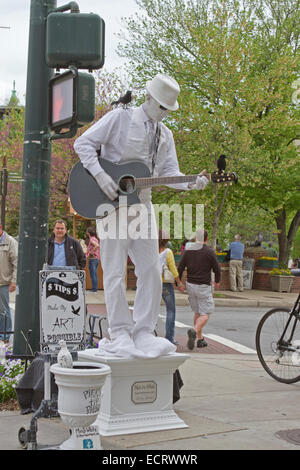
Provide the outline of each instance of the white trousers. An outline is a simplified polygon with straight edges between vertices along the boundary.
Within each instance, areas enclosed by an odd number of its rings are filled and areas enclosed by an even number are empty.
[[[110,237],[101,239],[101,234],[99,230],[99,225],[103,222],[98,220],[97,223],[98,233],[100,236],[100,252],[103,274],[104,292],[111,340],[117,338],[122,332],[126,332],[134,336],[141,331],[152,333],[155,328],[159,312],[162,293],[162,282],[157,238],[138,238],[134,240],[128,231],[126,239]],[[133,312],[133,317],[130,313],[126,298],[126,269],[128,256],[130,257],[135,266],[135,274],[137,278],[137,287]],[[152,228],[151,234],[155,233],[157,237],[157,232],[155,218],[152,210],[148,215],[149,224]]]

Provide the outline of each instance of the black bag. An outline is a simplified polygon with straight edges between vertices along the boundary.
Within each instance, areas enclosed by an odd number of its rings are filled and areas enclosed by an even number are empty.
[[[173,403],[177,402],[180,398],[180,390],[184,384],[183,383],[180,373],[178,369],[176,369],[173,375]]]

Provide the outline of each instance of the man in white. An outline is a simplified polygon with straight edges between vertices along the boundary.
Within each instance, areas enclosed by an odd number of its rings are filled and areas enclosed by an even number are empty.
[[[104,354],[109,354],[125,357],[157,357],[175,352],[176,348],[168,339],[153,336],[160,307],[162,287],[156,224],[151,199],[151,189],[142,189],[139,196],[147,211],[148,223],[154,236],[136,238],[128,230],[126,238],[112,236],[101,239],[101,261],[103,272],[105,298],[108,315],[110,342],[106,339],[100,341],[99,350]],[[146,84],[146,101],[139,107],[126,109],[118,108],[108,113],[76,140],[74,147],[84,166],[94,177],[103,192],[113,201],[118,195],[118,186],[113,180],[101,167],[96,151],[101,147],[101,157],[116,163],[121,163],[132,160],[139,160],[147,164],[153,176],[177,176],[182,175],[179,168],[172,132],[161,122],[170,112],[178,109],[177,97],[180,91],[178,83],[166,74],[158,74]],[[134,263],[137,280],[137,287],[133,315],[130,313],[126,299],[125,277],[128,254]],[[208,182],[205,169],[193,184],[183,183],[169,186],[184,190],[193,189],[204,189]],[[97,230],[101,231],[102,221],[97,219]],[[118,216],[121,221],[121,208]]]

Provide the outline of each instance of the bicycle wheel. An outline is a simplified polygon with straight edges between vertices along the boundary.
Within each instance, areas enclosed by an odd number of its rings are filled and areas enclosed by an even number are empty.
[[[258,325],[256,333],[256,346],[258,357],[263,367],[270,376],[276,380],[288,384],[300,381],[300,321],[293,315],[291,316],[289,309],[281,308],[270,310],[263,316]]]

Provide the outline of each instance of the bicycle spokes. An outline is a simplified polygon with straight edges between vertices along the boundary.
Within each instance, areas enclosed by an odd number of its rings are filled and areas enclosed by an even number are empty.
[[[256,344],[258,356],[263,367],[272,377],[281,382],[288,383],[292,383],[300,380],[300,323],[297,314],[288,310],[289,309],[275,309],[271,310],[264,315],[258,326],[256,336]]]

